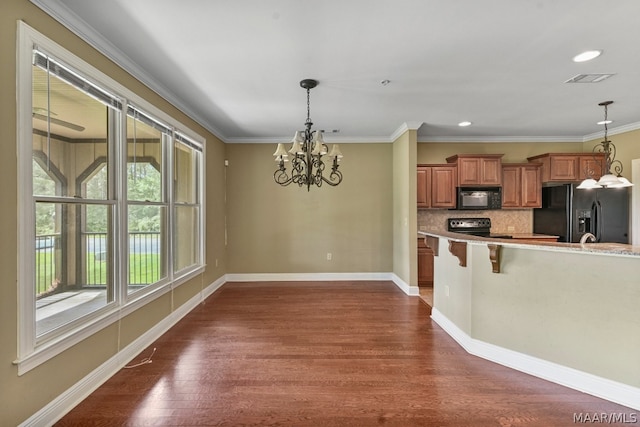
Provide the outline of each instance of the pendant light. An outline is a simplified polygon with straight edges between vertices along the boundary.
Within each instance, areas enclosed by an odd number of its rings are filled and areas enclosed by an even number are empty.
[[[604,140],[598,144],[593,149],[593,153],[603,153],[605,157],[605,173],[597,181],[591,177],[583,180],[577,188],[582,189],[607,188],[620,188],[634,185],[621,175],[623,168],[621,161],[615,159],[616,153],[616,146],[607,138],[608,130],[608,124],[612,122],[608,120],[608,107],[614,101],[603,101],[597,105],[604,107],[604,120],[600,123],[604,124]],[[612,168],[615,173],[612,172]],[[591,173],[594,171],[588,171]]]

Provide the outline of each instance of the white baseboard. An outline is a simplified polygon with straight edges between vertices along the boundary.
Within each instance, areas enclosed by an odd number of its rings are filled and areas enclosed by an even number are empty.
[[[227,274],[225,277],[228,282],[248,282],[271,281],[382,281],[391,281],[409,296],[415,296],[419,295],[418,287],[409,285],[401,279],[394,273],[255,273],[253,274]]]
[[[391,279],[400,289],[408,295],[411,296],[418,296],[419,294],[419,288],[416,286],[411,286],[405,282],[399,277],[394,273],[391,273],[392,278]]]
[[[225,283],[224,277],[221,277],[208,286],[170,314],[157,324],[75,384],[21,424],[19,426],[30,426],[39,427],[52,425],[72,409],[126,365],[143,350],[159,338],[187,314]]]
[[[552,382],[640,411],[640,388],[634,387],[571,368],[481,341],[469,336],[434,307],[430,317],[469,353],[488,360],[537,377]]]

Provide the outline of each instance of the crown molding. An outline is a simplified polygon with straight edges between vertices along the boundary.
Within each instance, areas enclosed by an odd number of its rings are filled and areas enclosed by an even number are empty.
[[[191,108],[179,97],[172,91],[164,85],[149,75],[134,61],[90,26],[69,8],[58,0],[31,0],[29,1],[56,20],[81,39],[131,75],[167,101],[183,112],[224,142],[227,139],[215,126]]]
[[[374,137],[324,137],[325,143],[344,143],[355,144],[359,143],[378,144],[391,143],[392,141],[389,137],[378,136]],[[275,144],[280,143],[284,143],[286,144],[291,142],[291,137],[264,137],[236,138],[232,137],[227,139],[223,142],[231,144],[250,144],[271,143]]]
[[[573,137],[561,136],[538,137],[532,136],[480,136],[458,137],[433,137],[423,136],[418,138],[418,143],[484,143],[488,144],[493,143],[530,143],[553,142],[583,142],[583,137],[577,136]]]
[[[397,139],[408,130],[417,130],[425,123],[421,121],[408,121],[410,122],[405,122],[400,125],[391,135],[388,139],[389,142],[393,142]]]
[[[640,129],[640,122],[636,122],[620,126],[613,128],[608,129],[608,135],[614,135],[627,132],[634,131]],[[596,139],[604,137],[604,131],[600,131],[598,132],[586,135],[583,137],[582,142],[587,142]]]

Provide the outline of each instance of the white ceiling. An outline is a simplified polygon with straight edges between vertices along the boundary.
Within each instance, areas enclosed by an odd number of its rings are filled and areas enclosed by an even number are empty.
[[[604,117],[600,101],[614,100],[609,110],[612,131],[640,128],[640,23],[640,0],[331,0],[32,0],[227,142],[269,142],[290,139],[296,129],[302,129],[306,116],[306,95],[298,81],[307,78],[319,79],[319,86],[311,91],[311,115],[315,129],[325,129],[327,141],[390,141],[404,123],[418,128],[419,141],[580,141],[598,136],[603,128],[595,123]],[[613,77],[595,84],[564,82],[581,73],[616,73]],[[571,57],[587,49],[603,49],[601,57],[587,63],[573,63]],[[474,123],[465,129],[456,124],[465,119]],[[386,78],[391,82],[385,86],[379,83]]]

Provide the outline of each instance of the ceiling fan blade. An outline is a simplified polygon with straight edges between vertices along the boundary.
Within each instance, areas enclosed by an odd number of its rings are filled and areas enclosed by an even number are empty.
[[[58,119],[50,117],[34,112],[33,115],[34,118],[44,121],[49,121],[50,123],[59,125],[80,132],[85,130],[85,127],[72,123]]]

